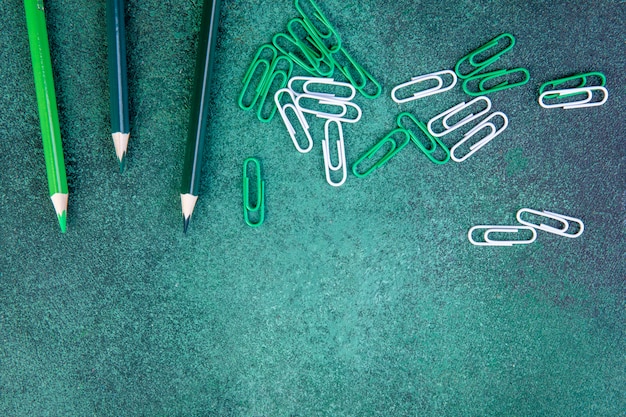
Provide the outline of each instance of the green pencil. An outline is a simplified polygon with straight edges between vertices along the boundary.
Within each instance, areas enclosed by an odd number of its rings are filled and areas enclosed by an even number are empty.
[[[106,5],[107,34],[108,48],[110,104],[112,135],[116,153],[120,166],[120,171],[124,170],[124,165],[130,133],[129,126],[128,94],[124,17],[124,0],[107,0]]]
[[[192,95],[190,119],[183,172],[183,177],[181,191],[181,200],[184,225],[184,232],[186,232],[197,200],[200,181],[203,149],[206,132],[211,79],[218,24],[221,4],[220,0],[204,0],[195,72],[194,89]]]
[[[49,194],[55,209],[62,233],[66,232],[67,205],[68,201],[68,191],[62,145],[58,117],[48,39],[47,33],[43,0],[24,0],[26,18],[38,106],[44,153],[49,189]]]

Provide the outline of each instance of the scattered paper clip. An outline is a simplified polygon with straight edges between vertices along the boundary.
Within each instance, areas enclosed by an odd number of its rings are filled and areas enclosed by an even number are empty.
[[[488,225],[478,225],[470,228],[467,235],[471,244],[478,246],[508,246],[529,244],[535,241],[537,237],[537,234],[535,228],[527,226],[510,226]],[[527,239],[499,240],[490,238],[490,234],[495,233],[507,233],[509,234],[518,233],[523,230],[527,230],[531,232],[531,237]],[[474,230],[485,230],[482,234],[484,241],[476,241],[473,237]]]
[[[455,71],[459,78],[464,79],[471,77],[477,74],[488,66],[495,62],[505,53],[512,49],[515,44],[515,37],[508,33],[503,33],[460,59],[455,66]],[[478,56],[484,57],[489,50],[497,47],[502,39],[508,39],[509,45],[479,61],[475,58]],[[471,70],[465,73],[461,73],[461,67],[466,61]]]
[[[430,133],[426,125],[422,122],[416,119],[413,114],[406,112],[401,112],[397,118],[397,125],[401,128],[405,129],[409,134],[411,139],[427,157],[432,162],[438,164],[443,164],[449,161],[450,157],[450,151],[446,145],[440,140]],[[425,146],[419,138],[417,133],[402,124],[402,118],[408,118],[411,122],[417,126],[422,135],[428,139],[428,146]],[[443,153],[443,159],[435,157],[436,152],[440,155]]]
[[[309,126],[304,115],[295,102],[296,102],[297,95],[289,88],[281,88],[275,94],[274,99],[278,110],[291,138],[296,150],[301,153],[307,153],[313,148],[313,140],[309,131]],[[296,131],[288,116],[286,110],[290,109],[294,112],[307,140],[307,147],[301,147],[296,134]],[[281,105],[280,98],[283,94],[287,94],[291,97],[292,103]]]
[[[539,91],[540,94],[547,90],[558,90],[558,87],[565,84],[564,88],[566,89],[588,87],[600,87],[605,86],[606,78],[602,72],[589,72],[587,73],[578,74],[547,82],[541,85]],[[599,83],[594,83],[590,85],[590,80],[595,79],[599,80]],[[578,81],[577,85],[573,85],[572,81]]]
[[[547,211],[542,211],[526,208],[522,208],[517,212],[516,217],[521,224],[561,236],[571,238],[575,238],[583,234],[584,228],[583,222],[579,219]],[[527,213],[543,217],[557,221],[563,227],[554,227],[541,223],[538,225],[522,219],[522,213]],[[572,233],[568,233],[571,223],[574,223],[578,225],[578,231]]]
[[[345,147],[341,122],[335,119],[328,119],[325,123],[324,128],[325,134],[325,138],[322,142],[326,179],[331,186],[337,187],[342,185],[347,180],[347,172],[345,152]],[[337,156],[338,164],[333,165],[330,155],[330,140],[329,127],[331,123],[336,123],[338,130],[338,138],[336,142],[337,150]],[[336,183],[331,177],[331,171],[338,171],[342,170],[342,178]]]
[[[406,129],[398,128],[389,133],[362,156],[352,165],[352,171],[355,176],[361,178],[365,177],[384,165],[411,141],[411,135]],[[387,144],[389,144],[389,148],[384,155],[363,172],[359,172],[359,167],[363,162],[372,158]],[[399,143],[393,137],[398,134],[404,135],[404,139]]]
[[[272,62],[277,58],[277,51],[275,47],[269,44],[263,44],[257,51],[249,67],[244,76],[243,83],[243,87],[238,98],[238,104],[242,110],[251,110],[257,102],[264,88],[268,78],[271,73],[271,68]],[[263,69],[258,78],[258,84],[254,90],[254,94],[249,104],[244,103],[245,98],[249,88],[254,80],[259,68],[263,68]],[[265,50],[271,52],[271,58],[267,59],[261,57]]]
[[[427,124],[428,131],[435,137],[441,137],[486,114],[491,110],[491,102],[489,98],[485,96],[480,96],[468,102],[462,102],[438,115],[429,120]],[[482,101],[486,102],[486,107],[477,113],[472,113],[466,116],[451,126],[448,123],[451,118],[466,109],[479,102]],[[433,124],[440,119],[444,130],[440,131],[434,131]]]
[[[271,64],[269,74],[266,78],[264,87],[258,97],[259,103],[260,103],[256,113],[258,119],[262,122],[270,122],[273,118],[276,112],[277,108],[274,101],[270,98],[270,109],[268,117],[264,117],[263,112],[268,95],[272,98],[273,94],[269,94],[272,87],[277,90],[283,88],[287,85],[293,69],[293,61],[283,55],[282,55],[275,58]],[[287,69],[278,69],[279,65],[282,62],[286,63]],[[278,77],[281,77],[280,81],[277,86],[274,85],[275,81]]]
[[[246,159],[243,164],[243,211],[244,221],[251,227],[258,227],[264,222],[264,182],[261,177],[260,164],[258,159],[252,157]],[[254,176],[256,181],[254,194],[256,202],[252,203],[251,204],[250,179],[248,168],[249,164],[254,165]],[[253,220],[251,215],[257,218]]]
[[[453,88],[457,82],[457,75],[452,70],[444,70],[441,71],[414,77],[409,81],[394,87],[391,92],[391,97],[395,103],[401,104],[432,95],[447,91]],[[405,98],[397,98],[397,91],[401,89],[413,85],[429,81],[434,79],[437,83],[436,86],[417,92],[412,95]],[[448,75],[453,79],[448,86],[444,87],[444,80],[442,76],[444,74]]]
[[[342,100],[337,100],[327,96],[321,96],[314,94],[303,93],[296,96],[295,105],[299,108],[301,112],[312,114],[318,117],[327,119],[332,118],[339,118],[343,116],[347,113],[347,109],[346,102]],[[301,103],[307,99],[317,101],[321,105],[333,106],[340,109],[341,113],[334,113],[330,111],[326,112],[309,107]]]
[[[333,39],[335,40],[330,47],[323,44],[330,52],[335,52],[341,48],[341,40],[337,32],[332,25],[327,17],[323,13],[314,0],[295,0],[295,7],[301,15],[303,20],[310,28],[314,35],[323,40]],[[300,3],[309,3],[313,10],[312,17],[306,12]],[[317,22],[321,23],[322,28],[314,23]]]
[[[291,79],[299,79],[304,81],[302,88],[304,93],[313,94],[320,96],[326,96],[337,100],[346,101],[351,101],[356,95],[356,91],[355,87],[348,83],[336,81],[332,78],[300,77],[294,77]],[[323,85],[341,88],[346,88],[350,93],[348,96],[340,95],[333,93],[311,90],[310,85]]]
[[[457,162],[461,162],[465,160],[470,156],[480,149],[507,128],[508,124],[508,118],[503,112],[494,112],[466,133],[461,140],[451,147],[450,152],[451,159]],[[461,157],[455,156],[455,152],[458,148],[481,130],[486,128],[490,129],[490,133],[476,143],[469,147],[470,151]],[[489,121],[497,116],[501,117],[503,121],[503,125],[498,129],[495,124]]]
[[[538,101],[541,107],[548,109],[551,108],[558,108],[569,109],[599,106],[605,103],[608,98],[608,90],[602,86],[594,86],[592,87],[585,87],[546,91],[540,94]],[[551,99],[569,97],[584,94],[584,98],[574,101],[556,102],[558,103],[549,104],[544,101],[547,99]],[[603,98],[599,101],[593,101],[594,96],[593,92],[600,92],[603,94]]]
[[[481,74],[475,75],[466,79],[462,84],[462,88],[467,95],[474,96],[478,96],[495,92],[523,85],[527,83],[530,79],[530,74],[528,70],[524,68],[515,68],[513,69],[503,69]],[[518,81],[509,81],[510,74],[522,74],[522,78]],[[493,83],[493,79],[504,78],[504,80],[492,86],[485,87],[485,84],[489,83]],[[477,91],[471,91],[468,84],[477,82]]]

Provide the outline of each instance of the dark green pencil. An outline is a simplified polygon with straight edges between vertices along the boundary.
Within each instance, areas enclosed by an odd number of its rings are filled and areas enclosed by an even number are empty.
[[[124,0],[107,0],[106,5],[107,34],[108,46],[109,79],[110,99],[110,107],[112,134],[116,153],[120,166],[120,170],[123,170],[130,133],[129,124],[127,71],[125,38],[124,17]]]
[[[197,200],[200,182],[203,148],[206,135],[207,121],[211,79],[221,2],[220,0],[205,0],[203,9],[195,72],[194,88],[192,95],[190,118],[185,156],[181,193],[181,200],[184,225],[184,231],[186,232]]]

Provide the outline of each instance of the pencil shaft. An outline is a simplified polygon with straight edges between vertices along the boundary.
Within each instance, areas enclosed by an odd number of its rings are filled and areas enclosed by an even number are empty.
[[[221,0],[205,0],[203,9],[194,80],[194,88],[192,95],[190,119],[183,172],[183,177],[181,193],[197,196],[199,190],[203,148],[206,132],[211,79],[220,10]]]
[[[124,0],[107,0],[106,7],[108,51],[110,106],[111,121],[112,133],[129,133],[128,89],[124,17]]]
[[[25,10],[34,77],[41,129],[50,196],[58,193],[67,194],[68,192],[61,137],[59,125],[48,39],[47,33],[43,0],[24,0]]]

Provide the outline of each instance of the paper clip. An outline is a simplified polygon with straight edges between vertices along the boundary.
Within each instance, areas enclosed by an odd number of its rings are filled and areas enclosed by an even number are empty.
[[[549,108],[558,108],[569,109],[599,106],[605,103],[608,98],[608,91],[605,87],[599,86],[595,86],[591,87],[586,87],[546,91],[540,94],[538,101],[541,107],[548,109]],[[549,104],[545,103],[545,99],[552,99],[566,97],[570,97],[584,93],[586,97],[576,101],[568,101],[559,103]],[[604,95],[601,101],[592,101],[594,96],[593,91],[599,91]]]
[[[303,20],[311,30],[314,36],[318,37],[320,41],[334,38],[335,40],[331,47],[324,45],[330,52],[337,52],[341,47],[341,40],[338,33],[331,24],[328,18],[323,13],[314,0],[308,0],[308,2],[314,10],[312,18],[300,4],[307,1],[295,0],[295,7],[301,15]],[[315,20],[322,24],[323,29],[315,25]]]
[[[301,19],[297,18],[292,18],[287,24],[287,30],[296,43],[304,51],[308,51],[308,58],[313,65],[316,73],[322,76],[328,77],[332,76],[334,69],[334,65],[330,57],[330,53],[315,34],[311,32],[311,28]],[[302,30],[298,34],[298,27]]]
[[[484,115],[490,111],[491,107],[491,102],[489,98],[485,96],[480,96],[468,102],[462,102],[429,120],[427,124],[428,131],[435,137],[441,137]],[[485,108],[477,113],[472,113],[466,116],[462,119],[451,126],[448,123],[450,118],[456,115],[462,111],[479,102],[479,101],[483,101],[487,104]],[[444,130],[439,132],[435,132],[432,126],[434,122],[440,119]]]
[[[331,60],[337,68],[360,93],[367,98],[374,99],[381,95],[382,89],[380,83],[373,78],[372,75],[353,59],[351,55],[343,48],[342,48],[331,56]],[[375,89],[372,93],[365,90],[369,84],[373,84]],[[343,56],[349,65],[344,65],[338,61],[340,56]],[[351,65],[353,71],[349,70]],[[356,74],[353,73],[355,70]]]
[[[530,74],[528,70],[524,68],[516,68],[512,69],[503,69],[476,75],[468,78],[462,83],[462,87],[465,93],[471,96],[478,96],[526,84],[530,79]],[[506,79],[499,83],[491,87],[485,88],[485,84],[500,77],[506,77],[518,73],[523,74],[523,79],[519,81],[510,82]],[[477,81],[478,79],[478,91],[471,91],[468,86],[471,83]]]
[[[402,128],[396,128],[388,134],[355,162],[352,166],[352,171],[355,176],[361,178],[365,177],[384,165],[410,142],[411,135],[408,131]],[[358,168],[364,161],[372,158],[385,144],[389,144],[390,148],[378,161],[371,165],[368,169],[361,173]],[[398,143],[393,137],[398,134],[403,134],[404,138],[402,142]]]
[[[540,211],[526,208],[522,208],[517,212],[516,217],[521,224],[561,236],[571,238],[575,238],[581,235],[584,230],[584,223],[579,219],[547,211]],[[538,225],[524,220],[522,218],[522,213],[528,213],[554,220],[560,223],[563,227],[553,227],[542,223]],[[578,225],[578,231],[573,233],[567,233],[570,227],[570,223],[574,223]]]
[[[304,115],[295,103],[297,96],[290,88],[282,88],[275,93],[274,98],[278,110],[291,138],[296,150],[301,153],[307,153],[313,148],[313,141],[309,131],[309,126]],[[299,123],[303,130],[308,143],[307,148],[302,148],[299,143],[296,135],[296,131],[289,118],[286,111],[287,109],[291,109],[295,114]],[[280,100],[281,94],[287,93],[290,97],[293,103],[289,103],[281,105]]]
[[[244,76],[242,90],[238,98],[238,104],[240,108],[246,111],[251,110],[255,105],[264,88],[271,71],[272,62],[277,58],[277,51],[275,47],[269,44],[263,44],[257,51],[249,67]],[[255,93],[249,105],[244,103],[245,96],[256,73],[258,68],[264,66],[263,72],[261,74],[258,85],[255,89]],[[260,58],[264,50],[269,50],[272,55],[270,59]]]
[[[252,157],[246,159],[243,164],[243,210],[244,220],[250,227],[258,227],[264,222],[264,182],[261,178],[260,163],[258,159]],[[248,168],[249,164],[254,165],[254,177],[256,177],[256,185],[255,192],[256,200],[253,205],[250,201],[250,178],[248,174]],[[256,215],[257,221],[251,220],[251,215]]]
[[[312,114],[318,117],[327,119],[332,118],[340,118],[347,113],[347,106],[348,102],[332,99],[328,97],[304,93],[298,95],[295,100],[295,104],[301,112]],[[341,109],[341,113],[335,113],[319,111],[306,106],[302,106],[301,100],[306,99],[317,101],[321,105],[334,106]]]
[[[496,61],[505,53],[512,49],[515,44],[515,40],[514,36],[508,33],[505,33],[498,36],[460,59],[455,66],[455,71],[459,78],[464,79],[471,77],[475,75]],[[478,62],[476,60],[476,56],[483,54],[490,49],[497,47],[501,40],[506,38],[509,39],[510,44],[503,49]],[[470,72],[463,74],[460,70],[461,65],[466,61],[467,61],[470,67],[473,68]]]
[[[271,109],[267,117],[263,117],[263,112],[268,95],[274,84],[277,77],[283,77],[278,86],[277,90],[284,88],[287,84],[293,68],[293,61],[284,55],[281,55],[274,59],[271,65],[269,74],[267,77],[265,85],[259,97],[260,104],[256,113],[258,119],[262,122],[270,122],[274,116],[277,109],[274,105],[275,102],[272,99],[270,106]],[[277,70],[279,63],[283,61],[287,63],[287,69],[283,70],[281,69]]]
[[[523,226],[510,226],[488,225],[478,225],[470,228],[468,232],[468,239],[473,245],[480,246],[508,246],[530,244],[536,240],[537,234],[533,227]],[[529,230],[532,234],[531,238],[524,240],[495,240],[488,237],[492,233],[518,233],[523,230]],[[484,241],[482,242],[474,240],[472,235],[475,230],[484,230],[483,237]]]
[[[601,87],[605,86],[606,78],[603,73],[599,72],[590,72],[588,73],[579,74],[551,81],[545,83],[540,86],[539,93],[541,94],[548,90],[557,90],[557,87],[562,85],[567,84],[571,81],[577,80],[580,82],[576,85],[569,85],[564,88],[569,89],[587,87]],[[599,84],[588,85],[589,79],[594,77],[598,78],[600,80]]]
[[[462,139],[453,146],[450,150],[451,159],[452,159],[456,162],[461,162],[465,160],[474,153],[480,149],[507,128],[508,124],[508,118],[503,112],[494,112],[466,133],[464,135]],[[458,158],[455,155],[455,150],[459,148],[464,143],[481,130],[486,128],[490,129],[490,133],[476,143],[469,147],[470,151],[462,157]],[[503,126],[499,128],[489,121],[496,116],[500,116],[503,120]]]
[[[457,82],[457,76],[453,71],[447,70],[436,72],[429,74],[412,77],[410,81],[401,84],[393,88],[391,92],[391,97],[395,103],[401,104],[432,95],[447,91],[453,88]],[[401,99],[397,98],[396,94],[399,89],[416,84],[428,81],[435,80],[438,84],[433,87],[417,92],[410,96]],[[445,74],[449,75],[453,78],[449,86],[443,87],[444,83],[443,77],[440,76]]]
[[[342,185],[346,180],[347,176],[347,172],[345,152],[345,147],[341,122],[335,119],[328,119],[324,126],[325,138],[322,142],[326,179],[331,186],[337,187]],[[330,123],[335,123],[337,126],[339,139],[336,141],[338,164],[334,166],[330,157],[329,140],[330,142],[329,127]],[[334,182],[331,177],[331,171],[338,171],[342,169],[342,179],[338,182]]]
[[[338,100],[345,101],[350,101],[354,98],[356,94],[356,90],[351,84],[343,82],[336,81],[330,78],[302,77],[292,77],[305,81],[303,85],[303,92],[309,94],[314,94],[318,96],[323,96]],[[310,86],[313,85],[327,85],[335,87],[346,88],[350,91],[350,95],[346,96],[338,96],[334,93],[330,93],[318,91],[311,91]]]
[[[301,67],[310,74],[314,75],[318,74],[317,70],[316,57],[314,56],[312,51],[303,44],[289,35],[284,33],[276,33],[272,40],[274,46],[282,53],[288,56],[293,62]],[[280,44],[280,39],[284,39],[285,43],[293,45],[299,49],[304,59],[296,55],[296,53],[285,48]]]
[[[432,162],[438,164],[445,164],[450,158],[450,149],[436,137],[431,135],[426,125],[420,121],[417,120],[411,113],[403,112],[398,115],[397,120],[398,127],[405,129],[409,133],[410,138],[427,157]],[[415,133],[411,130],[402,125],[401,121],[404,117],[408,118],[418,127],[421,132],[428,140],[430,146],[426,147]],[[438,159],[434,156],[438,148],[442,149],[445,156],[443,159]]]

